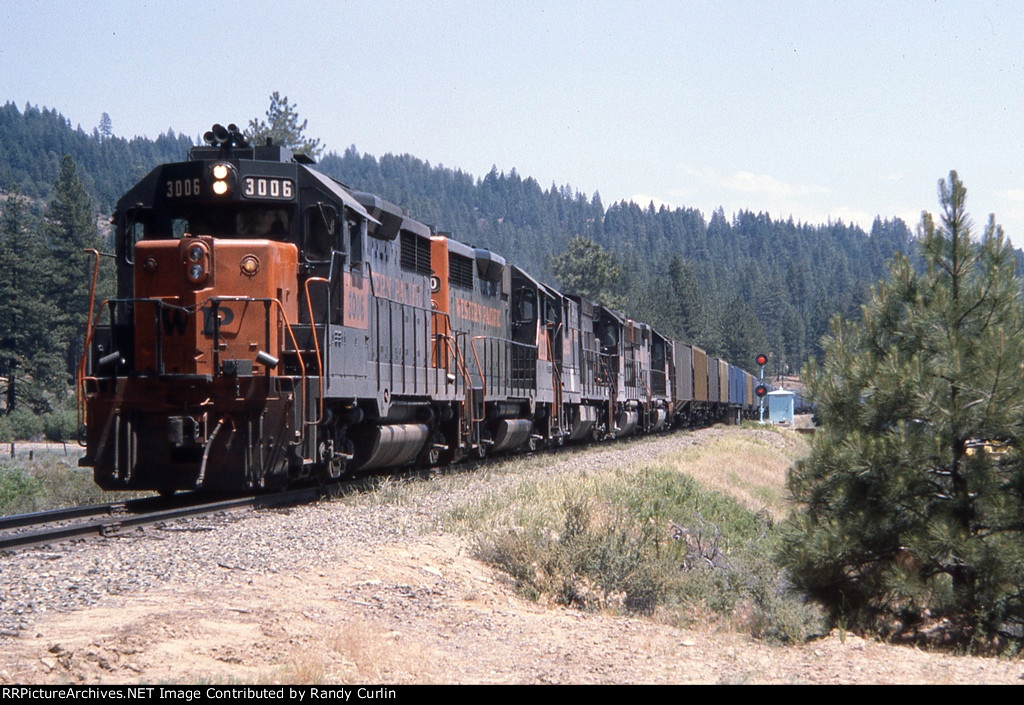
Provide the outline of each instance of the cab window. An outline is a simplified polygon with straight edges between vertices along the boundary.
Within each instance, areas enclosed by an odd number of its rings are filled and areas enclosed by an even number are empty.
[[[305,228],[303,253],[306,261],[315,262],[325,262],[330,260],[334,247],[338,221],[337,211],[333,206],[320,203],[306,209],[305,218]]]
[[[348,219],[346,222],[349,247],[349,265],[352,267],[359,267],[363,262],[363,243],[366,232],[366,221],[359,219]]]
[[[513,315],[514,322],[519,323],[530,323],[536,321],[536,294],[533,290],[524,288],[517,291],[514,298]]]

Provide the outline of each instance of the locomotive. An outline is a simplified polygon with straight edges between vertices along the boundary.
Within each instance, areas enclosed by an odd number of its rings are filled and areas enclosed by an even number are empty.
[[[607,307],[548,286],[496,253],[467,245],[410,217],[403,209],[373,194],[357,191],[313,169],[311,160],[277,144],[252,145],[233,127],[215,126],[184,162],[159,165],[119,200],[114,215],[117,292],[90,321],[78,383],[87,446],[81,464],[93,468],[95,480],[103,489],[246,491],[272,489],[381,468],[448,463],[461,458],[654,432],[679,424],[694,424],[752,415],[755,402],[753,375]]]

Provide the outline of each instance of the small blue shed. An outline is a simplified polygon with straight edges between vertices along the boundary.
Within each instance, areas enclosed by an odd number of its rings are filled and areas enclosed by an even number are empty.
[[[792,425],[794,421],[795,395],[794,392],[785,390],[777,390],[767,393],[769,421],[774,424],[785,423]]]

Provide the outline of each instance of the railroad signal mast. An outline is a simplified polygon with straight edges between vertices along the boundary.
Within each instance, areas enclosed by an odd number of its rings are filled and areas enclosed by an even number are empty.
[[[768,388],[764,381],[765,367],[768,361],[768,354],[757,354],[756,361],[760,369],[759,383],[756,388],[756,394],[759,399],[759,420],[762,424],[764,420],[764,399],[768,392]]]

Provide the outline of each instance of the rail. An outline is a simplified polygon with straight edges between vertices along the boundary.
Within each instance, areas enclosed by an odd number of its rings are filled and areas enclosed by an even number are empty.
[[[551,329],[546,330],[548,349],[550,352],[552,367],[552,379],[553,399],[551,413],[549,420],[549,432],[553,429],[557,429],[560,437],[562,430],[562,406],[563,402],[562,385],[563,375],[555,358],[554,351],[555,351],[554,340],[558,337]]]
[[[100,505],[5,517],[0,528],[0,552],[89,536],[112,536],[126,528],[157,524],[186,517],[312,501],[321,496],[320,488],[301,488],[279,493],[214,500],[201,494],[180,494],[168,499],[152,497]]]

